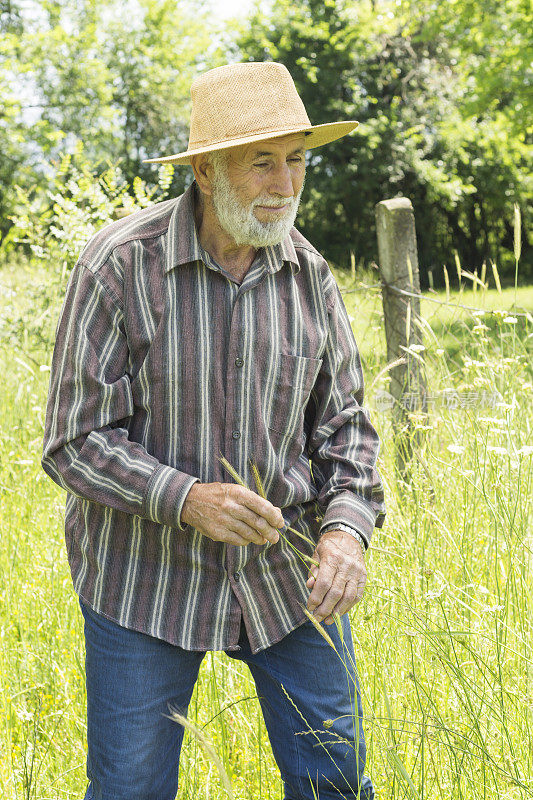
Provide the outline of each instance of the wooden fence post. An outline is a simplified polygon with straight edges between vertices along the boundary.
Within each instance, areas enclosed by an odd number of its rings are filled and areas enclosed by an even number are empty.
[[[387,359],[389,363],[403,357],[404,362],[390,369],[393,420],[398,468],[403,475],[412,456],[414,444],[420,444],[420,430],[413,431],[409,411],[427,412],[427,403],[423,351],[418,348],[423,342],[421,326],[414,324],[420,317],[420,288],[414,214],[411,202],[406,198],[400,197],[379,202],[376,206],[376,217],[380,272],[387,347]],[[414,345],[412,352],[404,350]]]

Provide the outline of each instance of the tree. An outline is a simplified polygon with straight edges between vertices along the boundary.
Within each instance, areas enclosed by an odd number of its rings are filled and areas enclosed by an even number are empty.
[[[20,99],[17,95],[14,84],[15,64],[19,54],[18,45],[23,28],[19,9],[13,2],[0,2],[0,155],[0,242],[4,238],[10,226],[8,215],[12,209],[14,200],[14,184],[23,171],[28,154],[25,147],[24,127],[20,119]]]
[[[126,182],[132,184],[136,177],[153,182],[157,181],[157,165],[142,164],[142,159],[186,148],[189,111],[189,86],[196,73],[219,63],[223,57],[219,46],[211,42],[209,18],[196,0],[176,4],[173,0],[32,0],[24,4],[24,13],[13,5],[0,17],[6,33],[2,42],[0,100],[0,142],[3,158],[0,166],[3,188],[0,198],[1,224],[4,235],[11,225],[8,217],[16,211],[15,183],[19,183],[39,205],[50,203],[46,191],[53,183],[55,166],[65,152],[73,152],[79,143],[96,173],[118,164]],[[188,174],[183,170],[175,171],[170,194],[180,194]]]
[[[533,60],[533,8],[529,0],[455,0],[451,2],[439,2],[435,0],[403,0],[403,7],[411,29],[418,40],[427,42],[443,35],[450,44],[465,76],[465,91],[460,94],[459,103],[465,117],[504,114],[512,130],[513,136],[523,139],[532,133],[531,64]]]
[[[296,6],[288,0],[276,0],[267,15],[257,12],[238,38],[241,57],[253,60],[279,60],[289,68],[313,123],[354,118],[361,122],[354,135],[310,152],[307,193],[300,218],[301,228],[326,255],[339,265],[347,264],[349,248],[368,261],[377,258],[373,207],[380,200],[400,194],[410,197],[415,209],[422,271],[451,260],[456,247],[463,263],[473,268],[489,255],[502,261],[501,245],[510,243],[513,200],[521,199],[524,191],[524,155],[519,144],[502,135],[501,121],[498,117],[479,119],[464,116],[457,98],[464,92],[464,72],[443,30],[430,37],[421,36],[407,14],[396,14],[395,4],[382,2],[378,14],[374,4],[362,2],[303,0]],[[513,267],[511,246],[506,266],[510,275]]]
[[[153,175],[153,167],[141,163],[142,158],[165,152],[176,152],[186,145],[187,138],[190,84],[196,72],[211,65],[221,55],[211,46],[207,16],[192,3],[177,4],[172,0],[138,0],[130,14],[126,3],[114,0],[44,0],[49,29],[34,30],[31,41],[31,59],[43,106],[42,116],[56,129],[63,130],[66,138],[83,141],[89,158],[96,167],[122,159],[121,167],[128,182],[138,175],[144,178]]]

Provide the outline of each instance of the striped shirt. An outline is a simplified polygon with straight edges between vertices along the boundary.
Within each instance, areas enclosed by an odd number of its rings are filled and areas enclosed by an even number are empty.
[[[189,650],[236,650],[242,617],[254,653],[270,645],[307,620],[300,604],[306,605],[308,568],[281,536],[276,544],[236,546],[213,541],[179,519],[183,503],[193,482],[233,482],[218,458],[223,454],[253,490],[250,458],[257,464],[269,502],[280,507],[287,524],[317,542],[322,527],[338,521],[357,529],[369,544],[374,526],[382,527],[385,513],[383,486],[376,465],[380,442],[363,404],[363,379],[359,354],[340,292],[326,261],[295,228],[279,245],[260,249],[240,285],[200,245],[194,220],[195,183],[183,195],[151,206],[104,227],[89,239],[70,275],[56,333],[45,422],[42,467],[66,491],[65,536],[74,589],[89,606],[123,626],[149,634]],[[285,535],[302,552],[312,555],[313,547],[289,531]]]

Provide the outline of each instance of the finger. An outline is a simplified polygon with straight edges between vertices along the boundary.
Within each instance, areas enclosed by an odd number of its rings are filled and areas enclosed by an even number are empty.
[[[237,519],[234,519],[228,527],[235,532],[241,537],[247,540],[247,544],[251,542],[256,544],[263,545],[266,543],[267,539],[258,533],[256,529]]]
[[[337,613],[341,616],[348,611],[357,603],[361,601],[364,591],[364,583],[354,579],[348,581],[345,587],[344,593],[341,599],[333,609],[332,614]],[[332,622],[334,620],[330,617]]]
[[[269,524],[265,518],[257,514],[244,506],[239,506],[235,512],[236,517],[243,522],[247,524],[250,528],[254,528],[263,538],[275,543],[279,540],[279,534],[276,529]]]
[[[311,570],[308,578],[306,583],[307,587],[307,588],[312,589],[318,573],[318,568],[314,565]]]
[[[320,562],[315,580],[313,581],[312,590],[307,602],[308,609],[312,612],[322,604],[334,581],[336,570],[325,562]]]
[[[274,528],[282,528],[286,525],[280,509],[274,506],[268,501],[255,493],[248,490],[243,497],[243,504],[249,509],[265,519]]]
[[[241,536],[237,533],[232,531],[227,531],[224,535],[215,541],[221,541],[231,545],[240,546],[245,546],[250,544],[249,540]]]
[[[321,620],[330,616],[337,605],[341,601],[344,596],[347,580],[347,578],[337,571],[331,583],[320,604],[316,606],[313,613],[317,619]]]

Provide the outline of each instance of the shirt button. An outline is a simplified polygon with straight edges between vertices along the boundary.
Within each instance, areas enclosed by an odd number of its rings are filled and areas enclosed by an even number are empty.
[[[244,363],[244,360],[241,358],[239,357],[235,359],[235,365],[238,367],[242,367]]]
[[[232,433],[232,437],[235,439],[239,439],[241,435],[241,434],[238,430],[234,430]]]
[[[240,577],[239,573],[235,573],[233,576],[235,582],[239,582],[240,581]]]

